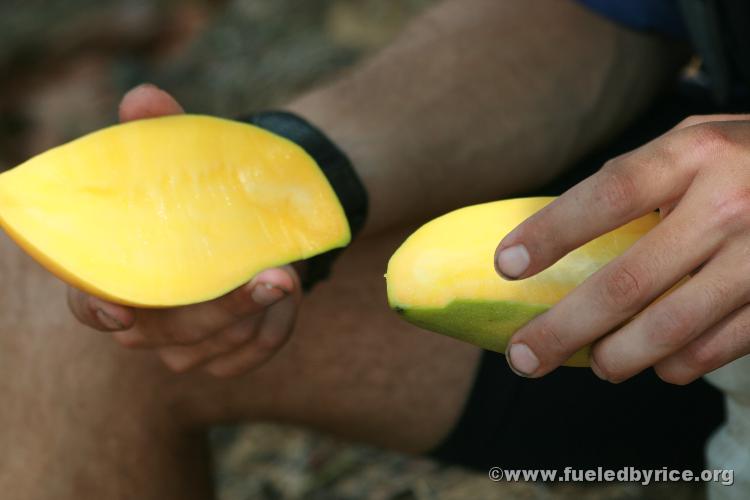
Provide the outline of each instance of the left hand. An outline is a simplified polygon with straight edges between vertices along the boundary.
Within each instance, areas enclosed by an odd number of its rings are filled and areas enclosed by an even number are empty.
[[[666,134],[634,151],[611,160],[599,172],[575,186],[505,236],[496,253],[496,268],[509,278],[522,279],[535,275],[580,245],[658,208],[663,221],[625,252],[590,277],[547,312],[531,321],[512,336],[506,355],[516,373],[535,378],[554,370],[578,349],[592,342],[591,367],[600,378],[618,383],[652,366],[660,378],[670,383],[685,384],[750,352],[750,115],[719,115],[688,118]],[[685,276],[693,277],[657,303],[652,302]]]
[[[202,303],[170,308],[150,309],[127,307],[100,299],[75,288],[69,287],[68,300],[71,311],[80,322],[95,329],[110,333],[116,342],[126,348],[151,350],[157,354],[167,368],[179,373],[197,368],[215,377],[229,377],[238,376],[261,366],[277,354],[291,336],[302,297],[299,269],[291,265],[263,270],[246,284],[218,298]],[[119,114],[121,122],[182,113],[182,108],[172,96],[151,84],[139,86],[127,93],[120,104]]]

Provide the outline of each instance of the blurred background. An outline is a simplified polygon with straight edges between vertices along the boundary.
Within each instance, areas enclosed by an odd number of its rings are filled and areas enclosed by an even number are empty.
[[[175,95],[187,111],[228,116],[275,105],[352,65],[389,42],[412,17],[438,0],[55,0],[1,0],[0,13],[0,169],[9,168],[46,149],[116,121],[117,102],[125,91],[141,82],[153,82]],[[220,500],[324,499],[328,500],[369,498],[386,500],[431,499],[614,499],[703,498],[702,490],[691,486],[590,485],[583,487],[493,483],[484,474],[346,443],[298,429],[266,424],[217,428],[212,436]]]

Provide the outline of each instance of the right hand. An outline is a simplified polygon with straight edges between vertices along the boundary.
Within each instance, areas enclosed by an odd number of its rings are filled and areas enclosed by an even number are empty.
[[[168,368],[176,372],[182,372],[198,367],[209,374],[219,377],[237,376],[259,366],[269,360],[287,341],[293,329],[302,294],[299,275],[291,265],[262,271],[245,285],[217,299],[200,304],[164,309],[138,309],[111,303],[71,287],[68,291],[68,304],[75,317],[84,324],[101,331],[112,333],[113,338],[125,348],[153,349]],[[120,122],[183,113],[181,106],[167,93],[151,85],[140,85],[126,94],[120,104],[119,112]]]

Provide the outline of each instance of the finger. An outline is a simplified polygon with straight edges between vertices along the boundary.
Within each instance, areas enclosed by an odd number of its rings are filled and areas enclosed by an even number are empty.
[[[113,337],[116,342],[125,348],[134,349],[149,349],[149,339],[136,329],[131,329],[113,332]]]
[[[149,339],[149,347],[162,347],[176,344],[181,345],[190,345],[195,344],[249,315],[258,313],[288,296],[299,293],[299,282],[293,269],[289,265],[282,268],[269,269],[260,273],[245,285],[217,299],[203,303],[162,310],[137,310],[138,329]]]
[[[661,300],[649,306],[624,327],[599,341],[592,349],[592,368],[600,378],[614,382],[621,382],[674,353],[717,323],[732,312],[746,303],[748,295],[745,274],[738,271],[738,264],[747,259],[746,252],[736,248],[726,247],[721,250],[696,274]]]
[[[132,89],[124,95],[119,107],[119,117],[121,122],[125,122],[140,119],[185,113],[183,109],[180,105],[171,95],[155,86],[147,83],[138,86]]]
[[[262,320],[262,315],[254,315],[246,318],[232,325],[202,341],[197,344],[189,346],[171,346],[160,348],[158,353],[163,362],[173,371],[180,373],[190,370],[218,356],[235,350],[253,339],[258,329],[258,325]]]
[[[67,299],[69,308],[76,318],[82,323],[92,328],[102,331],[109,331],[107,332],[126,330],[132,327],[135,319],[133,310],[127,307],[113,304],[87,294],[73,287],[68,287],[67,294]]]
[[[691,205],[692,193],[687,193],[684,205],[680,204],[667,220],[657,226],[634,244],[631,248],[591,276],[548,311],[532,320],[513,335],[508,348],[508,361],[517,373],[527,376],[541,376],[556,368],[582,347],[594,341],[637,313],[716,252],[722,240],[721,231],[713,226],[708,217],[696,218],[690,206],[704,206],[700,204]],[[690,251],[675,252],[677,245]]]
[[[677,352],[657,363],[654,367],[657,374],[664,381],[675,384],[684,385],[693,381],[702,376],[750,353],[750,306],[745,306],[730,314],[710,329],[689,343]]]
[[[297,301],[295,297],[289,297],[268,311],[259,327],[259,331],[252,341],[235,351],[219,356],[205,365],[203,370],[212,375],[220,378],[238,376],[248,371],[259,367],[272,358],[290,337],[296,317],[295,313],[297,306]]]
[[[634,151],[611,161],[595,174],[573,187],[515,228],[502,240],[495,253],[495,267],[500,275],[510,279],[527,278],[548,267],[575,248],[636,218],[655,210],[666,202],[677,199],[687,188],[701,163],[702,155],[690,153],[692,141],[698,141],[693,129],[673,132]]]
[[[750,114],[713,114],[709,115],[696,115],[685,118],[671,130],[679,130],[698,125],[715,122],[745,121],[750,120]]]

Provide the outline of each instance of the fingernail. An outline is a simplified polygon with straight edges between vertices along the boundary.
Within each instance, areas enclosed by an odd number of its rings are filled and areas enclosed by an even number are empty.
[[[520,244],[502,250],[497,257],[497,268],[503,275],[509,278],[516,278],[522,274],[528,268],[530,261],[529,253],[524,245]]]
[[[286,294],[282,289],[271,284],[267,283],[258,283],[253,289],[251,295],[253,300],[258,304],[262,306],[269,306],[281,300]]]
[[[540,364],[538,359],[531,349],[526,344],[520,343],[516,343],[511,346],[508,357],[510,366],[513,371],[522,376],[530,376],[539,368]]]
[[[161,90],[154,84],[149,82],[145,82],[138,85],[136,88],[141,89],[154,89]]]
[[[97,309],[95,314],[100,323],[108,329],[113,330],[123,330],[124,326],[119,320],[108,314],[101,309]]]
[[[607,379],[600,368],[597,364],[593,357],[591,357],[590,360],[590,366],[593,373],[599,378],[604,381],[608,381]]]

